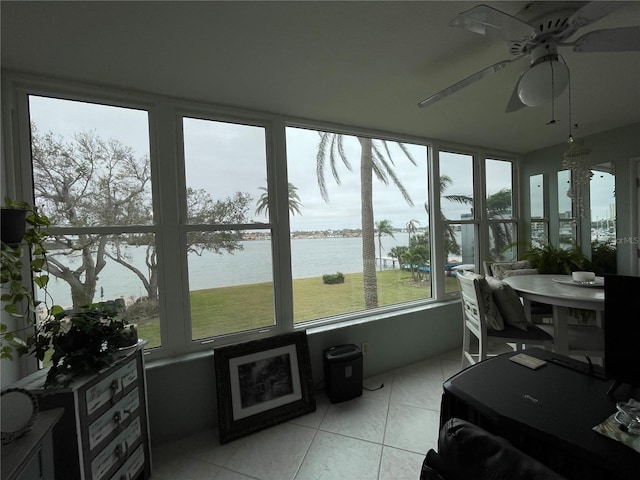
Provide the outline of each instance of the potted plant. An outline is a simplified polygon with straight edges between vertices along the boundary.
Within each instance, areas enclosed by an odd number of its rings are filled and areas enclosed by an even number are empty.
[[[527,260],[531,263],[532,268],[537,268],[540,274],[549,274],[570,275],[575,271],[590,271],[594,270],[592,262],[584,255],[578,245],[574,243],[569,249],[559,248],[548,243],[541,246],[535,246],[529,245],[529,249],[521,257]],[[573,322],[579,324],[588,324],[595,321],[595,316],[593,311],[575,308],[568,308],[568,314],[570,318],[569,323]]]
[[[8,200],[7,206],[3,206],[0,211],[1,213],[1,241],[6,244],[12,246],[18,245],[23,239],[26,229],[26,221],[27,209],[13,204],[12,200]]]
[[[530,262],[532,268],[536,268],[542,274],[554,274],[569,275],[574,271],[579,271],[589,267],[589,261],[584,255],[578,246],[575,244],[569,249],[559,248],[548,243],[541,246],[535,246],[529,245],[529,249],[521,255],[521,258]]]
[[[591,244],[591,259],[592,269],[596,274],[601,276],[605,274],[617,274],[617,251],[615,247],[607,243],[602,243],[594,240]]]
[[[8,324],[4,322],[0,323],[0,358],[12,359],[14,349],[20,354],[28,353],[28,339],[34,334],[29,332],[33,324],[33,316],[41,302],[35,299],[29,284],[31,281],[40,288],[44,289],[46,298],[46,288],[49,278],[44,269],[46,265],[46,250],[44,244],[49,224],[48,218],[39,212],[38,208],[27,203],[6,199],[7,207],[3,207],[3,240],[1,244],[1,251],[0,284],[2,288],[2,294],[0,298],[3,304],[3,309],[9,316],[20,319],[27,317],[27,323],[17,328],[11,329]],[[19,239],[14,235],[7,239],[11,242],[17,240],[17,243],[5,243],[4,238],[5,218],[8,218],[7,213],[11,209],[22,212],[24,223],[21,228],[17,225],[13,230],[21,230],[22,234]],[[63,310],[56,305],[49,309],[53,315]],[[25,266],[29,268],[30,278],[24,278]],[[25,255],[30,255],[29,259],[24,260]]]
[[[120,317],[118,310],[105,301],[81,307],[80,311],[69,314],[62,312],[50,317],[39,325],[35,338],[31,346],[31,351],[40,361],[44,360],[48,350],[52,349],[51,361],[52,365],[48,372],[45,383],[45,387],[66,386],[73,379],[82,375],[96,373],[112,364],[117,356],[119,350],[138,343],[137,330]]]

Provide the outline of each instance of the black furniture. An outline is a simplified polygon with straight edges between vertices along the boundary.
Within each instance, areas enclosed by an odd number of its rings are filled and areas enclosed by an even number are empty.
[[[441,410],[441,428],[450,418],[461,418],[507,440],[515,447],[569,479],[614,479],[637,480],[640,469],[640,454],[629,447],[596,432],[591,429],[616,412],[615,401],[626,401],[631,397],[637,398],[638,390],[626,384],[617,388],[613,395],[606,394],[612,382],[598,373],[590,374],[587,364],[542,349],[530,348],[523,353],[548,361],[546,365],[536,370],[528,369],[509,360],[515,353],[503,354],[467,368],[445,382]]]
[[[503,438],[493,435],[477,426],[461,419],[453,418],[446,422],[440,432],[438,443],[438,453],[430,449],[422,465],[420,480],[546,480],[563,480],[563,478],[536,460],[530,457],[514,447]]]
[[[608,377],[621,382],[626,382],[640,387],[640,350],[637,345],[640,334],[640,277],[636,276],[612,275],[604,275],[605,311],[605,321],[604,325],[605,337],[605,373]]]

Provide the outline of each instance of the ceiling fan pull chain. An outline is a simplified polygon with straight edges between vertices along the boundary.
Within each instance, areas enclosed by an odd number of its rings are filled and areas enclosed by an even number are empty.
[[[552,118],[546,125],[552,125],[556,123],[555,114],[555,79],[553,65],[553,61],[549,60],[549,64],[551,69],[551,113]]]
[[[574,126],[572,122],[572,101],[571,78],[571,71],[568,66],[563,56],[559,54],[559,57],[562,61],[567,67],[568,77],[568,108],[569,112],[568,113],[568,119],[569,139],[572,139],[572,128],[578,128],[577,124]]]

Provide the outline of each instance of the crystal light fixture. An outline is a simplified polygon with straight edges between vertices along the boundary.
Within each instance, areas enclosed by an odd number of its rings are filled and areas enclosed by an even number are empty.
[[[571,171],[572,181],[571,186],[567,192],[567,196],[573,199],[580,217],[584,214],[583,198],[582,191],[589,183],[593,174],[588,160],[591,150],[583,145],[583,142],[575,140],[570,134],[568,142],[569,146],[565,152],[562,163],[562,167]]]

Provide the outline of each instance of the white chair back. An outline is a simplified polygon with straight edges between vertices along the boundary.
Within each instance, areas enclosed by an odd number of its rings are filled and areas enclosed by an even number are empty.
[[[546,349],[551,349],[552,337],[538,327],[532,324],[527,324],[527,330],[522,330],[505,323],[503,330],[499,331],[488,328],[486,319],[487,311],[480,283],[484,279],[473,273],[457,274],[460,293],[463,317],[463,337],[462,368],[466,368],[466,363],[473,364],[486,359],[489,355],[489,341],[508,345],[514,351],[520,350],[528,344],[541,346]],[[477,352],[473,352],[472,337],[477,338]]]

